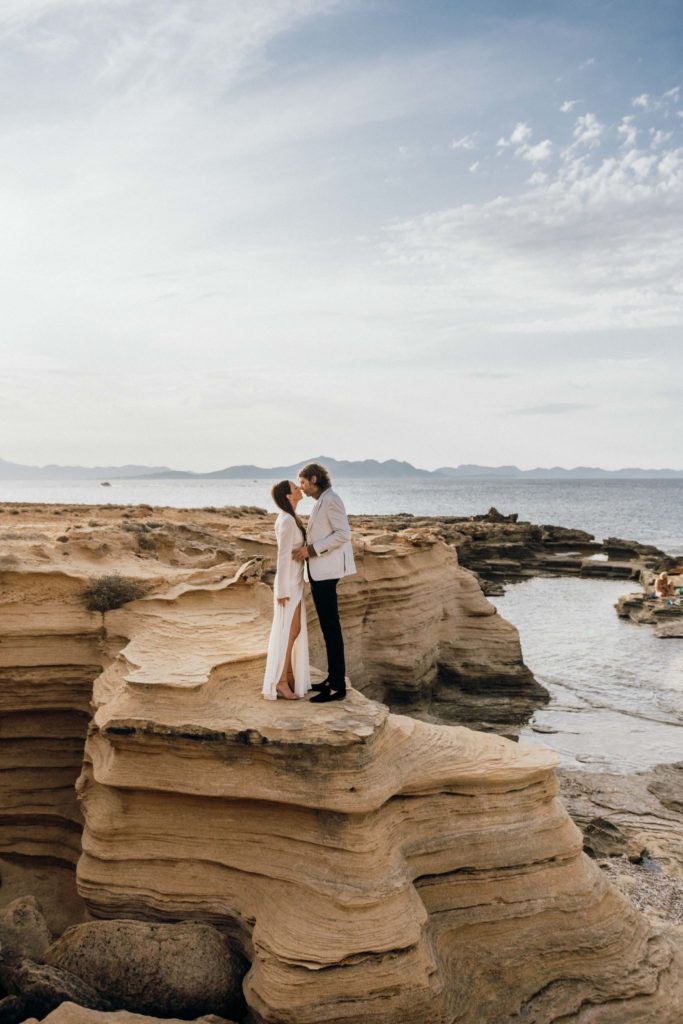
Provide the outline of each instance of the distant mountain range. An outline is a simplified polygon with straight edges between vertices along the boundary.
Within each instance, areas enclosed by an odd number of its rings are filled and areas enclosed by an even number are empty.
[[[117,479],[264,479],[273,480],[294,477],[307,460],[324,464],[334,478],[392,479],[403,478],[462,478],[533,479],[626,479],[683,478],[683,470],[630,468],[611,470],[592,467],[578,467],[570,469],[558,467],[523,470],[515,466],[490,467],[468,464],[462,464],[456,467],[441,467],[432,471],[417,468],[405,461],[389,460],[381,462],[374,460],[340,461],[322,455],[290,465],[267,468],[250,465],[233,466],[212,472],[202,473],[172,469],[166,466],[156,467],[137,465],[86,467],[50,465],[39,467],[22,465],[0,459],[0,480],[88,480],[107,481]]]

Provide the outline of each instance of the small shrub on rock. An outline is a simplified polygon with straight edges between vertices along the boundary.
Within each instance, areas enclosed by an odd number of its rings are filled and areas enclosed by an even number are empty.
[[[144,596],[146,592],[145,587],[136,580],[116,574],[108,574],[96,578],[82,591],[82,598],[87,610],[104,612],[118,608],[131,601],[136,600]]]

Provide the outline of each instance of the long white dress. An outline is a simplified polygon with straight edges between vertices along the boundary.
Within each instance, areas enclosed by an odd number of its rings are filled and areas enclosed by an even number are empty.
[[[274,586],[274,610],[262,694],[266,699],[277,700],[276,686],[282,676],[293,617],[297,607],[301,603],[301,628],[292,650],[292,668],[295,682],[293,689],[297,696],[303,697],[311,687],[306,612],[303,596],[304,586],[304,562],[294,560],[291,554],[306,542],[293,516],[280,511],[275,523],[275,531],[278,545],[277,568]],[[277,602],[282,597],[290,598],[282,605]]]

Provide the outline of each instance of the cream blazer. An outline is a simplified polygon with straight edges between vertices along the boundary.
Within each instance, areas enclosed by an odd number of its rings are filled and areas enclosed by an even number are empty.
[[[306,538],[307,544],[315,549],[317,555],[308,559],[308,574],[314,581],[343,578],[356,572],[355,564],[351,542],[351,529],[342,499],[331,489],[327,489],[319,497],[311,513],[307,526]]]

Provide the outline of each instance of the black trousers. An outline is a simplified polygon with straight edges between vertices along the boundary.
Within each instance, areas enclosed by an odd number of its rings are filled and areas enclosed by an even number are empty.
[[[337,690],[345,690],[345,663],[344,644],[338,610],[337,591],[338,579],[316,581],[311,576],[310,581],[312,595],[326,647],[328,666],[328,677],[333,688]]]

